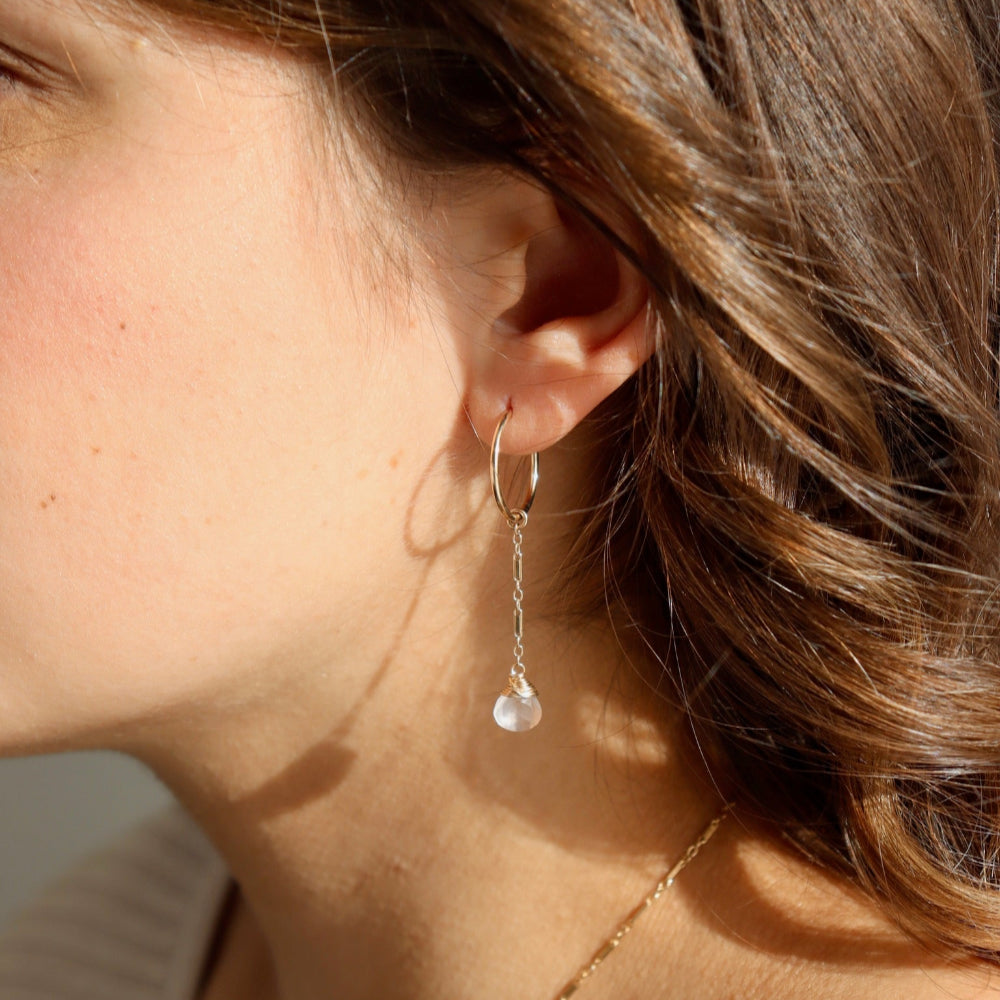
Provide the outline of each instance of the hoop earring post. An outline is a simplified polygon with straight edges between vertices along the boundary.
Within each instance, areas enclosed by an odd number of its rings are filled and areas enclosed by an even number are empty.
[[[522,527],[527,520],[527,515],[534,501],[539,479],[539,457],[537,452],[531,453],[529,479],[526,494],[520,505],[514,508],[509,507],[504,496],[499,471],[500,447],[502,433],[513,411],[508,408],[498,423],[492,440],[490,466],[492,491],[495,502],[508,523],[513,527],[514,522],[519,519],[516,515],[523,515]]]

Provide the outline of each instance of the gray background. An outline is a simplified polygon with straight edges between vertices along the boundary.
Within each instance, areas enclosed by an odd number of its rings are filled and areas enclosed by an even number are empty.
[[[73,862],[147,814],[170,802],[170,795],[151,773],[131,759],[117,754],[92,752],[46,756],[0,761],[0,926],[7,921],[17,908]]]

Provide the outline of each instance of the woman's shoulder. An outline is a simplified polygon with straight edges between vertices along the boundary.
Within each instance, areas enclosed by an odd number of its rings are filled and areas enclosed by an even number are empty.
[[[0,1000],[192,1000],[231,881],[224,862],[191,818],[174,804],[154,814],[79,863],[21,911],[0,934]]]

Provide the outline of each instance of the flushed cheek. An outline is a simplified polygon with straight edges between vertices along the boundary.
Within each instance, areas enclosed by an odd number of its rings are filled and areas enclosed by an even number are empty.
[[[0,199],[0,435],[5,463],[16,462],[23,474],[0,484],[0,490],[17,489],[16,502],[36,512],[59,509],[43,503],[51,491],[82,514],[83,499],[105,514],[119,511],[134,519],[142,516],[153,499],[145,476],[168,448],[185,440],[190,449],[192,432],[211,418],[209,399],[221,405],[224,385],[208,385],[207,371],[225,371],[226,337],[205,335],[208,321],[196,270],[185,280],[173,270],[190,298],[180,301],[168,278],[172,256],[183,257],[183,246],[168,243],[155,215],[137,215],[119,188],[111,205],[96,192],[63,190],[46,184],[39,198]],[[115,502],[109,508],[102,493],[113,490]]]
[[[296,284],[296,251],[266,192],[249,201],[240,172],[231,172],[227,187],[208,190],[146,172],[136,179],[80,169],[64,180],[48,176],[37,186],[0,181],[0,641],[3,660],[29,658],[39,685],[51,668],[50,710],[60,700],[97,699],[129,675],[149,669],[151,686],[163,669],[213,646],[219,633],[253,642],[252,630],[284,596],[285,568],[311,546],[320,561],[325,531],[314,498],[322,486],[300,478],[312,466],[287,441],[310,442],[311,425],[334,415],[322,410],[321,385],[332,373],[320,354],[310,359],[309,337],[294,347],[287,303],[295,302],[300,332],[316,321],[307,291]],[[63,669],[75,656],[79,671]],[[134,686],[138,701],[151,695]],[[0,702],[12,693],[0,684]]]

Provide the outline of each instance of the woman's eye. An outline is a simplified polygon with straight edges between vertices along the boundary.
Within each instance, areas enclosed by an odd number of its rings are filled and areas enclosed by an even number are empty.
[[[45,70],[42,64],[17,52],[0,41],[0,93],[6,93],[19,88],[27,83],[36,82],[42,83],[45,78]]]
[[[4,93],[17,87],[21,81],[18,76],[4,65],[0,64],[0,93]]]
[[[4,48],[0,44],[0,87],[16,86],[20,81],[18,70],[12,65]]]

